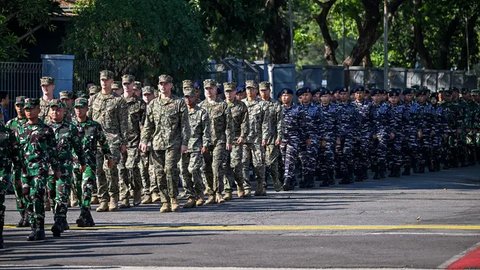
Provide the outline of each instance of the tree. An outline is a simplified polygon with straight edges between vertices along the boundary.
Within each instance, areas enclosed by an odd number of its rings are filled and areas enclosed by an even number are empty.
[[[63,12],[56,1],[50,0],[0,0],[0,37],[0,61],[12,61],[26,56],[26,52],[23,47],[24,43],[35,43],[35,38],[33,34],[40,28],[45,27],[52,29],[54,28],[49,23],[50,16]]]
[[[77,2],[77,16],[74,20],[64,42],[65,51],[76,55],[77,59],[99,59],[111,64],[110,68],[118,75],[129,73],[151,78],[162,73],[168,73],[175,77],[177,82],[184,78],[190,78],[198,76],[204,71],[208,50],[205,38],[201,30],[199,17],[195,9],[185,1],[179,0],[119,0],[87,1]]]

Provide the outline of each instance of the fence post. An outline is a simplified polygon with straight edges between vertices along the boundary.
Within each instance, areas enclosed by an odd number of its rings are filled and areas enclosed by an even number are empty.
[[[49,76],[55,78],[55,96],[58,96],[59,92],[64,90],[73,91],[73,71],[74,55],[43,54],[41,55],[42,63],[42,76]]]

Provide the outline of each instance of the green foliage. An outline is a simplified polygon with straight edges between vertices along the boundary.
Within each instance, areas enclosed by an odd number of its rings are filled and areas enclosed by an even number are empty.
[[[78,15],[74,20],[63,44],[66,52],[75,54],[78,59],[99,59],[111,63],[111,67],[118,75],[129,73],[152,78],[162,73],[170,73],[177,82],[185,78],[190,78],[198,75],[204,70],[208,49],[206,41],[200,26],[199,17],[194,7],[182,0],[108,0],[96,1],[88,0],[78,2],[76,11]]]

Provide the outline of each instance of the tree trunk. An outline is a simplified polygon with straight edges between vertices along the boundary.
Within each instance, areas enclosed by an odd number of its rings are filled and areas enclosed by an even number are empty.
[[[314,16],[315,19],[320,28],[322,36],[324,40],[324,44],[325,50],[324,56],[326,60],[329,65],[338,65],[338,60],[337,62],[335,51],[338,47],[338,41],[332,39],[329,30],[327,21],[327,17],[330,10],[333,5],[337,0],[332,0],[324,2],[317,0],[316,2],[322,9],[320,13]]]
[[[421,19],[421,15],[418,10],[422,7],[422,0],[414,0],[414,10],[413,14],[414,18],[414,34],[415,48],[419,55],[420,61],[424,68],[428,69],[432,69],[434,65],[433,64],[431,57],[428,51],[425,46],[424,41],[423,31]]]
[[[445,31],[441,31],[442,33],[439,40],[439,50],[438,52],[439,54],[437,58],[438,59],[438,63],[436,66],[437,69],[450,69],[451,66],[449,60],[449,55],[452,38],[459,27],[460,21],[459,17],[455,16],[449,23],[446,30]]]
[[[267,0],[265,6],[267,15],[269,19],[264,29],[264,39],[268,46],[268,51],[271,63],[278,64],[290,63],[290,44],[291,39],[288,21],[285,12],[287,5],[286,0]]]
[[[478,38],[475,32],[475,27],[479,18],[479,14],[475,13],[474,15],[468,18],[467,33],[468,41],[469,55],[467,55],[467,44],[465,39],[465,44],[463,45],[461,53],[461,57],[458,64],[457,65],[459,70],[467,70],[468,66],[468,56],[470,56],[470,66],[473,61],[472,60],[478,53],[478,46],[475,45],[478,44]]]

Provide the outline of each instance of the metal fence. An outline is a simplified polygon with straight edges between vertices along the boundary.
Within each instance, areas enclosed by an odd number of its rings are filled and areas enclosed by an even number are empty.
[[[329,88],[333,88],[346,85],[351,87],[360,84],[365,85],[370,84],[374,84],[379,87],[383,87],[384,77],[383,69],[379,68],[351,67],[347,69],[341,66],[304,66],[301,71],[298,80],[313,87],[317,87],[322,86],[322,80]],[[436,70],[404,69],[406,68],[390,68],[388,74],[389,87],[404,88],[416,85],[425,86],[434,91],[440,88],[463,87],[471,89],[477,87],[477,77],[474,75],[469,75],[464,71]]]
[[[13,104],[16,96],[23,96],[37,98],[42,96],[40,85],[40,79],[42,76],[42,63],[33,63],[11,62],[0,62],[0,90],[8,92],[10,100],[9,113],[10,118],[12,118],[16,115]]]

